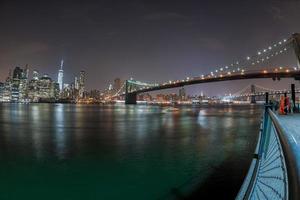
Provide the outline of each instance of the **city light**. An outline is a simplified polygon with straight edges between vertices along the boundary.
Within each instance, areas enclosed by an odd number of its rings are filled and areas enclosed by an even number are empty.
[[[64,83],[64,75],[63,66],[64,62],[62,59],[58,72],[57,82],[52,80],[49,76],[45,75],[41,77],[37,71],[33,71],[33,76],[32,80],[27,80],[28,83],[20,81],[20,87],[19,91],[15,89],[10,91],[10,95],[3,96],[1,101],[14,101],[29,102],[35,102],[41,99],[48,99],[52,98],[55,101],[65,98],[68,99],[73,99],[74,101],[88,97],[86,95],[84,83],[85,77],[85,72],[81,71],[79,76],[76,76],[73,83]],[[204,80],[205,77],[210,78],[224,77],[225,74],[230,75],[234,74],[238,72],[243,75],[245,74],[245,70],[241,68],[247,67],[247,65],[252,64],[253,66],[264,62],[272,57],[276,56],[283,53],[285,51],[287,51],[287,47],[280,47],[282,43],[288,41],[285,39],[279,42],[278,42],[273,45],[263,49],[261,51],[257,51],[258,56],[247,56],[245,60],[241,62],[237,61],[223,67],[219,67],[208,74],[203,74],[199,77],[191,78],[189,76],[184,79],[180,80],[170,80],[161,84],[149,84],[143,83],[139,81],[134,81],[131,76],[129,80],[134,82],[141,86],[138,88],[133,88],[131,92],[135,91],[139,91],[156,87],[167,85],[175,85],[179,83],[183,83],[198,79]],[[109,94],[103,93],[104,97],[106,95],[107,99],[115,98],[122,94],[125,94],[124,90],[126,85],[124,81],[123,84],[119,84],[118,83],[116,87],[111,84],[107,90]],[[35,88],[29,85],[39,81],[41,82],[49,83],[47,87],[43,87],[38,94],[31,95],[35,93],[29,92],[29,95],[24,94],[25,88]],[[267,70],[263,70],[262,73],[268,73]],[[272,49],[276,47],[278,47],[275,52]],[[286,68],[285,72],[290,72],[290,70]],[[276,69],[272,69],[276,72],[278,71],[277,67]],[[247,64],[249,60],[254,60]],[[282,66],[278,68],[282,71]],[[298,68],[294,67],[295,72]],[[59,88],[56,90],[50,88],[54,88]],[[260,56],[264,53],[264,57]],[[242,63],[243,67],[239,64]],[[51,94],[53,96],[48,96]],[[57,92],[50,92],[55,91]],[[80,101],[83,102],[84,100]]]
[[[62,59],[58,72],[58,78],[56,83],[51,77],[46,74],[41,76],[37,70],[33,70],[32,77],[31,81],[29,78],[29,69],[27,65],[25,68],[15,67],[12,75],[8,77],[4,83],[0,83],[0,86],[3,85],[3,88],[0,87],[0,102],[24,103],[37,102],[47,102],[52,103],[62,101],[75,102],[80,96],[80,90],[82,93],[81,99],[84,94],[84,72],[81,72],[81,84],[77,87],[77,79],[75,79],[75,83],[68,84],[63,82],[64,75],[62,67],[63,67],[64,62]]]

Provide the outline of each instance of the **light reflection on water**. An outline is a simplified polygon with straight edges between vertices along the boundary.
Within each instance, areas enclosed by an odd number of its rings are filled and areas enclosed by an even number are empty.
[[[34,199],[36,191],[50,193],[42,199],[55,199],[58,195],[63,198],[80,199],[155,199],[169,194],[171,188],[179,188],[182,193],[186,194],[194,189],[195,184],[204,183],[214,172],[215,168],[228,162],[225,167],[233,167],[233,159],[246,169],[234,168],[237,175],[242,174],[246,171],[254,148],[259,125],[260,107],[252,106],[232,106],[180,107],[177,112],[167,111],[165,107],[153,106],[127,106],[123,105],[111,106],[44,104],[32,104],[28,105],[14,104],[0,104],[0,176],[0,187],[6,193],[0,193],[0,199],[14,199],[27,198]]]

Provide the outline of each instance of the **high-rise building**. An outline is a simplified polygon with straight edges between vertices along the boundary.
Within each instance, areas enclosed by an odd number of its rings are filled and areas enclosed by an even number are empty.
[[[109,84],[108,90],[111,91],[113,90],[113,85],[111,84]]]
[[[36,70],[34,70],[33,73],[33,80],[39,80],[39,72]]]
[[[34,102],[38,102],[39,100],[39,82],[40,76],[38,71],[36,70],[33,71],[33,76],[32,80],[29,81],[28,86],[28,97],[30,101]]]
[[[60,91],[64,90],[63,89],[63,66],[64,62],[65,61],[61,60],[60,71],[59,69],[58,76],[58,80],[57,83],[58,81]]]
[[[60,99],[59,98],[60,91],[59,86],[59,84],[53,81],[52,80],[51,87],[51,99],[56,100]]]
[[[186,93],[184,88],[180,88],[179,91],[179,99],[182,101],[186,100]]]
[[[19,67],[15,67],[15,69],[13,71],[13,78],[11,82],[11,101],[14,102],[19,102],[20,92],[20,87],[19,89],[20,84],[20,80],[24,77],[24,73],[23,69],[22,69]]]
[[[28,65],[26,65],[24,70],[23,71],[22,75],[20,79],[19,92],[20,92],[19,97],[19,101],[22,102],[26,102],[28,99],[28,87],[29,81],[28,83],[29,74],[29,70]]]
[[[25,102],[28,96],[28,74],[29,72],[28,65],[26,65],[25,69],[23,69],[19,67],[15,67],[14,71],[13,72],[13,76],[11,82],[11,101],[14,102]]]
[[[23,71],[20,67],[15,67],[14,71],[13,72],[13,77],[11,78],[16,79],[21,79],[22,76],[24,72]]]
[[[39,85],[39,97],[43,99],[48,99],[50,98],[51,86],[52,81],[50,77],[46,74],[45,74],[40,78]]]
[[[120,90],[121,86],[121,79],[120,78],[116,78],[114,81],[113,89],[116,91]]]
[[[40,100],[49,102],[55,100],[57,91],[56,92],[57,88],[59,91],[59,85],[53,81],[52,80],[47,74],[46,74],[42,76],[39,81],[39,98]]]
[[[30,101],[34,102],[38,102],[39,98],[39,79],[33,79],[29,82],[28,91],[28,97],[30,100]]]
[[[9,69],[9,73],[7,78],[12,79],[12,73],[11,69]]]
[[[100,91],[98,90],[91,90],[89,96],[90,98],[97,99],[97,100],[100,99]]]
[[[28,98],[28,79],[25,77],[20,79],[19,88],[19,102],[26,102],[26,101]]]
[[[7,76],[7,78],[4,84],[3,99],[2,98],[3,102],[10,102],[11,100],[11,77],[10,79],[11,75],[11,71],[8,78]]]
[[[27,63],[23,72],[24,74],[23,79],[24,77],[27,81],[29,78],[29,70],[28,65]]]
[[[82,98],[84,97],[85,85],[85,71],[80,71],[79,84],[79,97]]]
[[[4,88],[4,83],[0,82],[0,102],[3,102]]]
[[[75,89],[78,90],[79,90],[79,81],[77,77],[76,76],[74,81]]]

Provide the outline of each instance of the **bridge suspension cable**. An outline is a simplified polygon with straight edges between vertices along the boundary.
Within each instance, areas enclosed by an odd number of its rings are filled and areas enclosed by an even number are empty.
[[[233,97],[240,96],[238,95],[242,94],[249,89],[251,89],[251,85],[253,84],[250,84],[248,85],[239,91],[238,91],[231,95]]]
[[[268,78],[279,79],[283,77],[293,77],[298,79],[300,68],[294,67],[272,66],[272,68],[262,68],[261,63],[271,62],[271,59],[287,52],[292,47],[298,57],[299,57],[297,51],[300,47],[300,34],[294,34],[288,39],[284,39],[270,45],[260,50],[255,54],[251,56],[246,56],[245,58],[222,67],[219,67],[213,71],[207,74],[203,74],[192,78],[188,77],[186,79],[178,80],[173,80],[159,84],[151,84],[145,83],[138,81],[132,80],[128,80],[130,87],[129,93],[139,93],[162,89],[172,88],[177,87],[181,87],[185,85],[189,85],[198,83],[202,83],[218,81],[231,80],[259,78]],[[271,89],[260,87],[257,88],[259,89],[271,91]],[[246,88],[249,89],[249,86]]]
[[[125,81],[120,88],[112,97],[120,96],[121,94],[120,95],[121,92],[124,88],[126,84],[125,85]],[[124,93],[125,93],[125,92],[124,91]]]
[[[255,85],[256,88],[261,89],[261,91],[267,92],[268,91],[278,91],[278,90],[264,87],[259,85]]]
[[[267,47],[257,51],[257,54],[251,56],[247,56],[247,57],[239,61],[234,62],[229,65],[223,66],[225,67],[220,67],[211,72],[207,75],[201,75],[201,77],[209,76],[216,77],[225,72],[229,75],[232,73],[239,72],[241,71],[243,73],[247,70],[248,72],[250,66],[254,66],[259,64],[265,62],[269,61],[272,57],[275,57],[286,52],[291,46],[293,40],[291,38],[289,39],[284,39],[271,45]]]

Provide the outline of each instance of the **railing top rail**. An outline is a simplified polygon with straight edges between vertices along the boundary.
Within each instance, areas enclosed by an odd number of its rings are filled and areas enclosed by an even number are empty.
[[[289,199],[296,200],[300,199],[300,169],[297,168],[296,156],[293,152],[289,143],[286,137],[287,134],[280,124],[279,121],[278,117],[273,113],[271,109],[268,109],[268,113],[273,123],[279,138],[283,151],[287,168],[288,179],[289,191]]]

